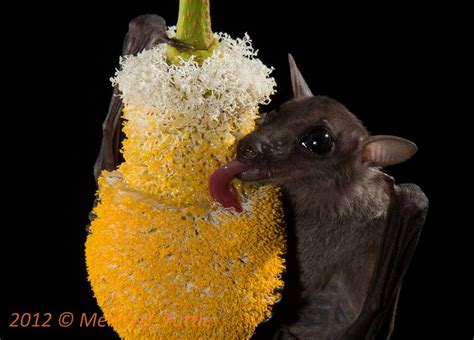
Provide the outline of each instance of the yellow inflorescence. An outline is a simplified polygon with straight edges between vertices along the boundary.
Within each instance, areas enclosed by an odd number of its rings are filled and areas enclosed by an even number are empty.
[[[162,202],[181,207],[196,205],[208,207],[211,203],[207,180],[214,170],[230,161],[234,151],[236,141],[253,130],[256,110],[241,113],[241,117],[249,119],[250,124],[238,124],[231,120],[223,122],[205,117],[201,119],[190,119],[186,116],[175,113],[168,113],[176,119],[166,121],[162,120],[153,113],[144,112],[139,114],[147,117],[147,126],[144,130],[142,122],[135,119],[138,109],[133,112],[125,108],[124,113],[125,119],[129,118],[124,127],[124,131],[127,137],[123,144],[124,155],[126,162],[121,165],[119,170],[124,175],[126,182],[131,188],[153,195]]]
[[[190,61],[178,66],[166,66],[163,46],[131,58],[118,76],[126,105],[124,112],[126,138],[122,150],[125,160],[116,171],[103,173],[99,180],[99,203],[95,210],[97,217],[92,223],[86,245],[86,259],[89,278],[96,298],[110,325],[125,339],[242,339],[250,337],[258,324],[270,315],[272,305],[279,297],[279,289],[283,284],[280,276],[284,268],[285,237],[279,189],[269,186],[259,186],[234,182],[243,207],[242,213],[227,209],[212,200],[208,192],[208,178],[212,171],[228,162],[235,154],[235,143],[253,129],[259,103],[272,92],[273,82],[264,66],[250,56],[247,40],[235,41],[224,37],[220,44],[225,56],[213,55],[199,68]],[[239,72],[246,67],[250,70],[241,76]],[[160,86],[160,90],[147,92],[150,88]],[[140,106],[136,103],[148,101],[149,105]],[[143,93],[155,94],[154,98],[146,97]],[[209,96],[206,89],[214,89]]]
[[[279,296],[275,290],[283,285],[280,275],[283,269],[284,235],[281,223],[282,212],[277,189],[266,186],[247,190],[245,194],[252,202],[247,213],[237,214],[224,210],[218,211],[211,219],[207,212],[197,209],[179,209],[164,206],[153,197],[139,192],[128,190],[121,176],[116,173],[105,173],[100,180],[100,203],[96,209],[97,218],[92,224],[86,246],[87,264],[91,284],[106,318],[122,338],[130,339],[242,339],[249,338],[258,324],[270,315],[270,307]]]

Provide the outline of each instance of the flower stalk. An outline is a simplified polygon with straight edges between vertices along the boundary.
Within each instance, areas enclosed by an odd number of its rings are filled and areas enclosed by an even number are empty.
[[[178,64],[180,58],[189,59],[193,55],[198,64],[211,55],[214,50],[218,47],[218,42],[215,38],[211,28],[210,7],[210,0],[180,0],[176,35],[176,39],[186,44],[195,48],[194,50],[180,50],[172,46],[168,46],[168,59],[171,63]]]

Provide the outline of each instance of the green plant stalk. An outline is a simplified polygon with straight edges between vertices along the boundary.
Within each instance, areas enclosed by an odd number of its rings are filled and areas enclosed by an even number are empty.
[[[210,6],[210,0],[180,0],[176,39],[195,48],[195,50],[180,50],[168,45],[168,58],[171,63],[179,64],[179,58],[188,59],[193,55],[196,61],[200,63],[206,58],[210,56],[214,50],[218,47],[218,43],[213,34],[211,29]]]

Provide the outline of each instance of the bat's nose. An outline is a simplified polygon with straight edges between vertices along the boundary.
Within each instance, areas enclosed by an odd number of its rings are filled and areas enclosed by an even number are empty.
[[[247,163],[255,160],[261,157],[268,148],[268,146],[258,138],[252,135],[248,135],[241,140],[238,145],[237,150],[237,159],[242,162]]]
[[[239,148],[238,157],[248,161],[253,160],[256,158],[257,158],[258,154],[259,154],[258,149],[253,146],[244,146],[246,147],[241,147]]]

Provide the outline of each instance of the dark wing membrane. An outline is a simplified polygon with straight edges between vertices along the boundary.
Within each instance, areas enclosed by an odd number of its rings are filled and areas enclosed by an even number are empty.
[[[113,96],[109,105],[109,109],[105,120],[102,125],[103,136],[99,153],[96,161],[94,165],[94,178],[97,180],[103,170],[113,171],[120,162],[120,148],[121,142],[120,138],[121,132],[121,115],[123,107],[122,100],[118,97],[119,93],[117,86],[113,90]]]
[[[111,100],[106,118],[102,126],[103,132],[103,138],[98,157],[94,166],[94,175],[97,180],[103,170],[113,171],[122,160],[120,152],[120,148],[123,138],[121,130],[122,124],[122,112],[123,106],[118,87],[116,86]],[[187,46],[169,38],[166,34],[166,25],[164,19],[157,15],[147,14],[133,19],[129,24],[129,29],[124,41],[122,55],[134,55],[144,50],[150,49],[156,45],[162,43],[167,43],[180,48]]]
[[[355,322],[339,339],[389,339],[393,330],[397,302],[402,282],[415,251],[417,244],[425,219],[428,208],[428,199],[418,186],[411,184],[395,186],[393,197],[387,218],[385,233],[380,255],[371,283],[368,295],[361,313]]]

